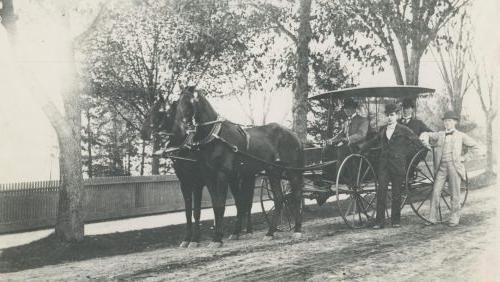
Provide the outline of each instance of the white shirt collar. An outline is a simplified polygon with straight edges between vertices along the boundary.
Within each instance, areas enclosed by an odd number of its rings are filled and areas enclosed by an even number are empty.
[[[392,124],[387,124],[387,129],[391,129],[391,130],[395,129],[395,128],[397,124],[398,123],[393,123],[395,124],[390,125]]]

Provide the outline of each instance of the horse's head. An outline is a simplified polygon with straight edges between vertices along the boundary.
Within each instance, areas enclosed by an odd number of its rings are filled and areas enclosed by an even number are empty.
[[[199,93],[195,93],[195,87],[191,86],[184,89],[181,93],[177,104],[174,123],[177,129],[181,130],[181,134],[185,135],[189,127],[193,126],[197,117],[197,106],[199,97]]]
[[[141,136],[143,140],[150,140],[153,132],[166,134],[167,135],[172,135],[174,130],[173,131],[174,125],[175,116],[177,105],[177,101],[174,101],[169,107],[166,111],[156,111],[152,110],[149,115],[145,118],[145,121],[141,129]]]

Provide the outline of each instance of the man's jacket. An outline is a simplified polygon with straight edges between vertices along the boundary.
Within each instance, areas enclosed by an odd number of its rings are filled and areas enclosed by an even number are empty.
[[[350,145],[355,144],[365,140],[367,135],[369,126],[369,122],[368,118],[360,116],[361,115],[357,114],[353,117],[352,117],[350,121],[348,119],[347,124],[347,139]]]
[[[380,150],[378,169],[389,169],[391,173],[403,176],[406,170],[406,165],[407,156],[415,154],[423,145],[413,131],[404,125],[397,124],[390,139],[388,139],[386,135],[387,125],[383,126],[375,136],[362,146],[362,150],[378,147]]]
[[[464,146],[470,148],[467,155],[472,154],[471,150],[476,153],[480,153],[480,147],[478,143],[466,134],[457,130],[454,130],[453,134],[449,135],[449,137],[451,136],[453,144],[452,159],[455,168],[462,179],[465,180],[466,176],[466,172],[464,164],[465,156],[462,156],[462,150]],[[438,132],[427,132],[423,134],[421,138],[425,143],[429,143],[433,148],[434,160],[434,169],[436,173],[441,163],[446,135],[444,131]]]
[[[404,125],[409,128],[418,136],[420,136],[421,133],[426,132],[432,132],[432,131],[425,123],[418,119],[412,117],[410,120],[405,123],[403,119],[399,119],[398,122],[399,123]]]

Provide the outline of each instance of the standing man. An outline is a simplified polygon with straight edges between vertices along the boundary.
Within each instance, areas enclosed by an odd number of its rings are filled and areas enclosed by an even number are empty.
[[[381,151],[378,162],[378,179],[379,185],[376,196],[377,197],[376,206],[377,211],[374,229],[380,229],[385,227],[385,216],[387,192],[389,182],[391,182],[392,199],[391,208],[391,219],[392,227],[396,228],[400,227],[401,189],[404,180],[406,167],[407,154],[415,151],[422,146],[418,138],[410,128],[397,123],[399,110],[397,104],[391,103],[385,106],[385,111],[388,121],[387,125],[383,126],[377,134],[369,141],[363,145],[362,149],[367,149],[376,144],[381,145]]]
[[[432,132],[432,130],[422,121],[416,118],[415,113],[415,103],[413,99],[408,98],[404,100],[403,101],[402,105],[403,109],[403,113],[402,118],[398,120],[399,123],[404,125],[411,129],[417,136],[419,136],[424,132]]]
[[[459,120],[458,115],[452,111],[449,111],[444,114],[443,119],[445,130],[433,133],[429,132],[423,133],[420,138],[424,144],[433,146],[435,177],[431,199],[429,221],[425,225],[432,225],[437,223],[437,216],[439,203],[442,189],[448,177],[449,188],[451,195],[451,213],[448,225],[452,227],[458,225],[460,217],[460,189],[461,181],[466,179],[465,168],[463,162],[462,150],[464,146],[470,148],[474,151],[479,151],[479,146],[472,138],[456,129],[456,125]]]

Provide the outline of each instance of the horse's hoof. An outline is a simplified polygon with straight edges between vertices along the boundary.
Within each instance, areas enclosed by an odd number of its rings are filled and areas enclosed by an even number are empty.
[[[191,243],[187,241],[182,241],[179,247],[184,248],[189,247],[187,246]]]
[[[301,239],[303,237],[303,233],[299,232],[295,232],[292,234],[292,238],[295,239]]]
[[[199,243],[197,242],[190,242],[188,246],[186,247],[191,248],[195,248],[199,247]]]
[[[227,238],[230,240],[239,240],[239,235],[237,234],[232,234]]]
[[[272,235],[267,235],[264,237],[264,241],[270,241],[274,239],[274,236]]]
[[[221,242],[213,242],[209,243],[208,247],[211,248],[219,248],[223,246],[223,243]]]

